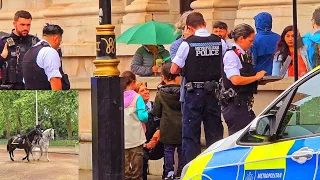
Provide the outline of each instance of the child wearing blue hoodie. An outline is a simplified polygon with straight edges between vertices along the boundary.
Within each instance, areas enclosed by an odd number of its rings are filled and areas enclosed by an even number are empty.
[[[146,141],[145,131],[143,125],[147,122],[148,118],[148,112],[145,103],[140,95],[134,91],[136,84],[136,78],[135,74],[130,71],[126,71],[121,74],[122,80],[122,85],[124,89],[124,120],[125,142],[125,180],[142,180],[143,174],[143,145]]]

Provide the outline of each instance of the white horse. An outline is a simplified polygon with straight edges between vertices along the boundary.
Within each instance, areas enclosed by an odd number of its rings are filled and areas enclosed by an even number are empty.
[[[42,156],[43,150],[47,151],[46,152],[46,157],[48,162],[49,161],[48,154],[48,148],[50,140],[54,140],[54,132],[55,130],[51,128],[46,130],[42,133],[42,137],[37,141],[32,143],[33,147],[32,146],[32,151],[34,151],[34,148],[38,147],[40,148],[40,152],[41,152],[40,156],[37,160],[39,161]],[[32,156],[34,160],[35,160],[33,156],[33,153]]]

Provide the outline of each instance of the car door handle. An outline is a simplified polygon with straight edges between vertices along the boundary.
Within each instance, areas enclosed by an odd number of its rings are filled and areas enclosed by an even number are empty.
[[[294,161],[298,162],[299,164],[303,164],[308,160],[309,160],[313,157],[314,151],[313,149],[310,149],[306,147],[305,147],[293,153],[291,159]]]

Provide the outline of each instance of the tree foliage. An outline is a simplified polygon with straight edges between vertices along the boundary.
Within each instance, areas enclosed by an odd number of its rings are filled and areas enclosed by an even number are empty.
[[[56,136],[62,138],[71,138],[77,136],[78,128],[78,91],[37,91],[38,97],[38,119],[42,120],[42,125],[46,128],[52,128],[56,129]],[[36,126],[36,91],[0,91],[0,138],[7,138],[13,135],[27,132]]]

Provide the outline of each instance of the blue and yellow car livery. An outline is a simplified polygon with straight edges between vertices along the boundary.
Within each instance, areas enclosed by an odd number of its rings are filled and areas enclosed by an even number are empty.
[[[320,179],[319,159],[320,151],[320,66],[319,66],[293,84],[269,105],[254,121],[241,131],[217,142],[211,146],[200,155],[184,167],[182,174],[182,180],[214,180],[218,179],[225,180],[261,180],[265,179],[280,180],[305,180]],[[296,128],[293,130],[288,130],[295,134],[284,138],[266,139],[260,141],[249,143],[241,143],[240,139],[247,134],[249,134],[250,128],[257,126],[259,119],[263,118],[278,102],[281,102],[280,107],[276,113],[283,113],[282,118],[277,114],[271,117],[278,117],[274,122],[279,122],[276,130],[283,128],[285,129]],[[306,108],[302,107],[309,102],[313,104],[314,110],[309,109],[313,122],[303,123]],[[278,133],[284,133],[284,131],[275,131],[275,134],[270,133],[276,137]],[[288,118],[289,111],[291,116]],[[300,99],[296,100],[298,96]]]

